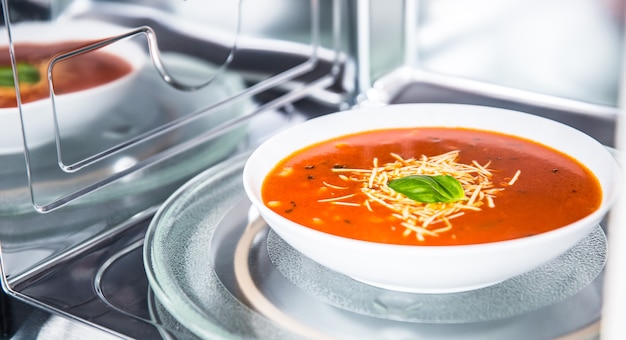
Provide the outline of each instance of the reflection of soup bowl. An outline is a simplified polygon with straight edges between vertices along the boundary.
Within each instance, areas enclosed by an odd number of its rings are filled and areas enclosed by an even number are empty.
[[[587,236],[606,214],[618,194],[619,167],[608,150],[589,136],[568,126],[543,118],[519,112],[477,106],[438,104],[409,104],[336,113],[311,120],[275,135],[255,150],[245,165],[243,177],[245,191],[254,206],[272,229],[296,250],[322,265],[360,281],[388,289],[424,293],[440,293],[464,291],[492,285],[529,271],[556,258]],[[388,176],[387,189],[392,186],[392,175],[384,167],[399,160],[379,153],[398,136],[412,136],[397,131],[384,137],[370,134],[360,140],[375,145],[367,151],[357,149],[358,137],[331,142],[323,152],[319,143],[338,137],[372,130],[414,127],[430,133],[420,131],[419,144],[407,144],[396,150],[405,163],[413,152],[418,162],[436,160],[439,152],[424,158],[419,155],[430,147],[447,151],[451,148],[460,148],[457,165],[470,165],[476,159],[478,166],[489,170],[493,177],[492,190],[486,190],[490,182],[481,180],[481,189],[468,189],[464,181],[461,186],[467,194],[456,202],[476,205],[478,210],[463,210],[463,215],[453,215],[436,223],[411,222],[404,217],[404,208],[392,216],[394,210],[376,200],[387,200],[373,194],[372,188],[384,193],[383,185],[377,186],[379,176]],[[408,204],[404,199],[414,194],[393,184],[392,197],[400,196],[398,206],[415,204],[417,213],[424,212],[426,206],[443,209],[457,203],[422,203],[414,195]],[[561,224],[548,231],[530,230],[552,220]],[[340,150],[356,150],[361,160],[344,159]],[[566,179],[573,173],[587,178],[588,186],[578,186],[579,178]],[[581,208],[573,205],[575,198],[563,199],[561,194],[582,199]],[[530,201],[529,207],[515,208],[521,194],[521,201]],[[384,211],[383,216],[370,216],[371,211]],[[480,177],[475,170],[467,170],[475,179]],[[544,212],[541,205],[555,203]],[[402,183],[410,176],[405,174],[399,177]],[[506,154],[490,155],[492,149]],[[469,240],[474,236],[487,238],[483,240]],[[501,229],[510,235],[497,236]],[[479,204],[480,197],[491,196]],[[421,228],[427,228],[432,233],[424,233]],[[364,192],[376,196],[371,200]],[[481,220],[485,216],[486,222],[471,222]],[[293,163],[282,163],[287,158]],[[377,156],[378,163],[371,162]]]
[[[128,32],[129,28],[91,21],[69,21],[63,22],[14,24],[11,29],[18,65],[27,65],[30,71],[38,72],[38,80],[31,83],[22,80],[19,66],[21,104],[28,147],[37,147],[53,141],[55,137],[55,113],[62,138],[79,132],[117,105],[130,88],[145,62],[146,57],[140,46],[127,39],[76,56],[57,61],[52,68],[52,82],[54,90],[54,106],[49,94],[47,72],[49,63],[55,55],[63,54],[98,41]],[[2,129],[0,136],[0,153],[12,153],[21,152],[23,148],[20,117],[16,102],[15,87],[6,85],[0,88],[0,125]],[[2,63],[4,67],[10,67],[8,53],[3,53]],[[7,39],[0,39],[0,48],[8,52]]]

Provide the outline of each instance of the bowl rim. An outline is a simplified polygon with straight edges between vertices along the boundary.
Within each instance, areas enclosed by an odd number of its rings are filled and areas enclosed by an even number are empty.
[[[557,238],[563,234],[568,234],[574,230],[590,229],[597,224],[589,221],[599,221],[612,207],[620,194],[623,180],[619,173],[619,165],[614,156],[610,154],[607,148],[591,136],[573,127],[551,119],[515,110],[469,104],[410,103],[412,104],[395,104],[378,107],[370,107],[341,111],[317,117],[286,129],[269,138],[254,150],[244,165],[243,174],[243,183],[246,194],[261,215],[269,214],[272,218],[279,219],[281,223],[296,228],[301,232],[355,245],[397,250],[402,249],[427,249],[431,251],[444,252],[474,250],[486,250],[501,247],[522,246],[527,243],[540,239],[546,240]],[[419,108],[455,109],[454,115],[459,109],[476,110],[481,112],[504,113],[515,115],[521,119],[547,123],[575,134],[593,145],[600,152],[606,153],[613,161],[610,167],[612,178],[615,182],[612,188],[606,188],[600,183],[602,194],[602,201],[597,209],[585,217],[566,225],[544,232],[529,236],[507,240],[483,243],[456,245],[413,245],[391,244],[355,239],[320,231],[292,221],[276,213],[267,207],[257,195],[257,191],[252,187],[251,181],[252,165],[274,143],[302,129],[330,120],[338,119],[355,114],[371,114],[375,112],[398,108],[404,109]],[[383,129],[388,127],[373,127],[367,130],[362,129],[351,132],[335,133],[330,137],[317,138],[315,143],[348,134],[364,131]],[[298,147],[279,158],[282,160],[303,147]],[[528,139],[533,139],[504,131],[505,134]],[[561,150],[557,150],[575,159],[576,158]],[[266,173],[262,175],[261,185],[265,178]],[[422,126],[444,126],[440,124]],[[482,129],[479,127],[468,127],[474,129]],[[579,161],[584,167],[589,166]],[[493,131],[485,127],[485,131]],[[275,229],[269,222],[270,228]],[[543,145],[545,143],[534,141]]]

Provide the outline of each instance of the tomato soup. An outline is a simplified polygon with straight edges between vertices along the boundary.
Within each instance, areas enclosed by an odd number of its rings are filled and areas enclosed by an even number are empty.
[[[60,61],[54,66],[52,78],[55,94],[60,95],[95,87],[115,80],[131,72],[132,68],[128,62],[117,56],[98,50],[96,50]],[[55,55],[89,45],[92,42],[82,41],[42,44],[15,44],[16,63],[27,63],[39,71],[40,77],[39,81],[35,83],[20,83],[20,94],[22,102],[26,103],[49,97],[47,73],[49,63]],[[0,86],[0,108],[16,107],[16,95],[14,86]],[[0,67],[10,68],[11,64],[7,47],[0,48]]]
[[[565,226],[590,214],[600,206],[602,194],[598,180],[587,168],[574,159],[553,149],[521,138],[482,130],[428,127],[424,128],[403,128],[378,130],[344,136],[316,144],[294,153],[279,163],[265,179],[262,190],[263,199],[266,205],[279,214],[295,222],[320,231],[354,239],[383,243],[410,245],[457,245],[493,242],[530,236]],[[458,178],[466,195],[456,203],[426,203],[409,200],[401,193],[377,186],[374,175],[385,182],[396,174],[396,168],[422,170],[425,163],[439,165],[444,157],[457,168],[448,172],[449,165],[443,165],[443,173]],[[386,196],[401,203],[390,203],[376,196],[376,190],[383,190]],[[448,216],[439,210],[450,209]],[[421,214],[431,214],[423,219]],[[409,201],[413,202],[402,208]]]

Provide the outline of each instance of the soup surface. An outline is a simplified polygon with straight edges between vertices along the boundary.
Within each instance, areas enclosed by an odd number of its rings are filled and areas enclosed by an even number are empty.
[[[512,136],[486,131],[443,127],[439,128],[385,129],[344,136],[316,144],[292,154],[276,166],[263,182],[262,195],[266,205],[286,218],[317,230],[350,238],[383,243],[414,245],[455,245],[493,242],[530,236],[564,226],[588,215],[600,206],[602,193],[599,182],[587,168],[571,157],[540,144]],[[389,188],[390,180],[408,177],[411,173],[430,175],[450,175],[463,184],[465,197],[454,202],[422,202],[411,199]],[[406,172],[398,173],[398,167]]]
[[[115,80],[127,74],[132,70],[131,65],[120,57],[98,50],[96,50],[57,62],[53,68],[52,81],[56,95],[65,94],[98,86]],[[36,83],[20,82],[20,93],[22,102],[26,103],[49,97],[48,81],[47,76],[48,64],[55,55],[73,50],[80,47],[88,45],[92,42],[82,41],[44,44],[15,44],[16,62],[30,64],[39,71],[40,78]],[[14,86],[0,86],[0,107],[16,107],[16,95]],[[0,52],[0,67],[11,68],[11,63],[9,58],[8,47],[1,47]]]

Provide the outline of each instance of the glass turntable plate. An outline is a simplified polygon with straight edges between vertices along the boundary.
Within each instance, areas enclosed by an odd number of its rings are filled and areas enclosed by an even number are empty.
[[[149,282],[159,306],[160,319],[173,319],[188,331],[202,338],[298,338],[305,334],[313,337],[382,339],[429,338],[502,339],[551,338],[593,327],[599,318],[601,303],[602,272],[606,257],[606,236],[599,226],[585,239],[565,254],[538,269],[493,286],[469,292],[449,294],[413,294],[390,291],[366,285],[319,266],[290,247],[262,223],[248,225],[250,205],[243,190],[241,175],[248,154],[242,154],[199,175],[178,190],[156,214],[147,232],[144,245],[144,262]]]

